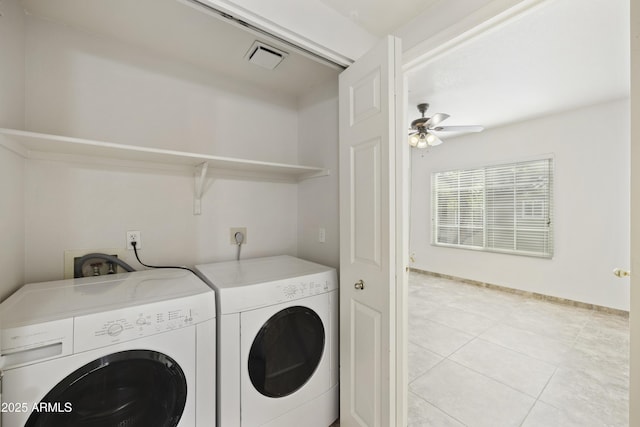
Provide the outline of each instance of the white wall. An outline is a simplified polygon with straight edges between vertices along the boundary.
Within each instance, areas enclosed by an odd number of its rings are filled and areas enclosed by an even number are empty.
[[[151,52],[103,37],[85,33],[29,16],[27,23],[26,100],[26,125],[29,130],[123,143],[269,161],[295,162],[297,158],[297,107],[295,98],[272,92],[268,92],[187,64],[165,59]]]
[[[338,79],[311,90],[308,94],[300,99],[299,106],[299,160],[301,164],[311,164],[331,169],[331,176],[310,179],[300,183],[298,190],[298,253],[300,257],[337,268],[339,264],[339,219],[338,196]],[[324,243],[319,242],[319,228],[324,228],[326,232]]]
[[[24,68],[25,30],[24,13],[19,0],[4,0],[0,5],[0,12],[2,16],[0,20],[0,50],[2,61],[0,69],[0,127],[21,127],[24,123]]]
[[[229,243],[229,227],[247,227],[247,244],[242,246],[242,258],[281,254],[296,255],[297,209],[297,189],[295,184],[268,183],[215,179],[207,190],[202,202],[202,216],[193,216],[193,178],[189,176],[166,174],[89,164],[85,166],[49,161],[29,161],[27,167],[26,190],[26,247],[27,259],[26,282],[60,279],[63,273],[63,252],[70,249],[123,248],[126,230],[140,230],[143,246],[140,254],[144,262],[153,265],[174,264],[185,265],[235,259],[237,248]],[[130,252],[125,260],[137,269],[142,269]]]
[[[25,235],[24,220],[24,163],[23,159],[0,146],[0,237],[0,269],[3,273],[3,277],[0,283],[0,301],[5,298],[22,284],[25,258],[24,253],[24,239]]]
[[[625,310],[629,310],[629,281],[613,277],[612,270],[616,267],[626,268],[629,264],[629,192],[630,167],[629,100],[624,99],[584,108],[447,140],[444,144],[425,153],[414,150],[412,165],[411,252],[415,253],[415,268],[578,301]],[[553,153],[555,166],[554,199],[554,230],[555,252],[553,260],[431,246],[431,219],[430,178],[431,172],[523,160],[547,153]],[[604,123],[604,128],[593,124]]]
[[[178,64],[133,46],[30,17],[27,24],[26,97],[26,126],[30,130],[124,143],[270,161],[296,163],[298,156],[297,100],[293,98],[247,86],[186,64]],[[141,230],[144,261],[151,264],[179,263],[188,264],[234,259],[236,250],[229,242],[229,227],[248,227],[247,244],[243,246],[243,257],[297,253],[297,185],[216,178],[210,181],[204,197],[201,216],[193,216],[193,177],[181,174],[161,173],[148,169],[30,160],[26,164],[25,200],[26,210],[26,282],[63,278],[63,250],[123,247],[126,230]]]
[[[0,269],[2,276],[0,283],[0,302],[23,282],[24,250],[24,203],[23,199],[24,187],[24,162],[22,158],[5,149],[0,146]],[[23,11],[18,0],[4,0],[0,5],[0,56],[1,60],[0,73],[0,127],[21,128],[24,124],[24,26]]]

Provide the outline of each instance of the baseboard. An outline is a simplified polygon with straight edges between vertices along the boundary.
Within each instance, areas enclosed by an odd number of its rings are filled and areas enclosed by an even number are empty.
[[[504,286],[448,275],[414,268],[410,268],[410,271],[422,274],[459,281],[468,284],[493,289],[499,291],[518,295],[534,299],[542,300],[565,305],[589,309],[600,312],[617,315],[628,318],[630,313],[628,311],[587,303],[532,292],[515,289]]]

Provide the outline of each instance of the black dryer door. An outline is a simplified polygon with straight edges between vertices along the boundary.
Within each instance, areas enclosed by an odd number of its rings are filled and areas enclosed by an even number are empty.
[[[262,394],[269,397],[277,398],[289,395],[301,388],[313,375],[321,359],[325,344],[325,332],[322,321],[318,315],[310,308],[301,306],[294,306],[282,310],[275,314],[266,321],[257,334],[251,347],[248,363],[248,370],[250,379],[254,387]]]
[[[32,413],[24,427],[114,427],[118,426],[135,427],[176,427],[181,417],[186,403],[187,385],[185,376],[179,365],[171,358],[161,353],[148,350],[131,350],[111,354],[95,360],[81,367],[59,382],[38,404],[41,409]]]

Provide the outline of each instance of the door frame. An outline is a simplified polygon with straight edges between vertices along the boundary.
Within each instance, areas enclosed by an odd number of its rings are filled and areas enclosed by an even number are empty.
[[[629,426],[640,425],[640,384],[638,380],[640,376],[636,372],[640,371],[640,328],[640,309],[640,294],[637,289],[640,285],[640,281],[637,277],[640,272],[640,226],[638,222],[634,223],[633,218],[637,218],[640,214],[640,64],[640,5],[635,1],[630,0],[630,64],[631,68],[630,77],[630,125],[631,129],[630,144],[630,162],[631,180],[630,184],[631,232],[630,248],[631,270],[635,275],[630,276],[630,353],[629,394]],[[636,381],[631,380],[636,376]]]

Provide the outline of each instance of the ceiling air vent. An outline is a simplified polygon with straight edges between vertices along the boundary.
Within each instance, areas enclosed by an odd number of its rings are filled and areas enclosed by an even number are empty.
[[[255,64],[268,69],[273,69],[288,55],[287,53],[275,48],[258,41],[255,41],[245,56],[245,59],[251,63]]]

